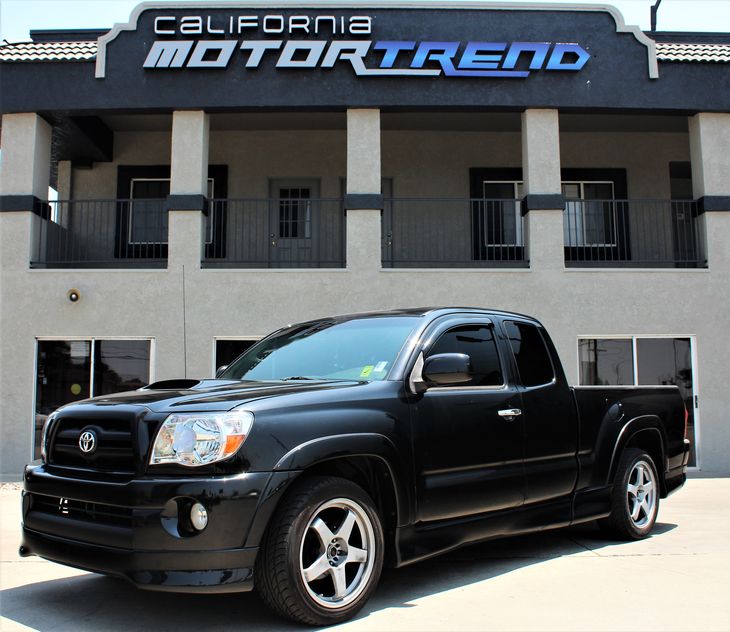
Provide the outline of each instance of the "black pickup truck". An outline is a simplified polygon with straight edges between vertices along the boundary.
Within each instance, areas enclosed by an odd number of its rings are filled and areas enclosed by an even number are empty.
[[[25,468],[23,500],[23,539],[20,552],[88,570],[120,576],[142,588],[186,592],[257,591],[275,611],[305,624],[330,624],[353,617],[375,590],[383,565],[402,566],[472,542],[594,520],[619,539],[641,539],[651,533],[661,499],[685,483],[688,454],[685,406],[676,387],[569,387],[547,331],[532,317],[474,307],[400,310],[333,317],[283,328],[259,342],[212,379],[162,381],[134,392],[100,397],[63,407],[48,417],[42,437],[43,461]]]

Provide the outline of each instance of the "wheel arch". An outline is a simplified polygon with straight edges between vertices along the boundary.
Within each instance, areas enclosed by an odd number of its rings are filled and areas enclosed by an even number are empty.
[[[666,469],[666,437],[659,418],[652,415],[648,415],[635,418],[628,422],[620,432],[615,445],[610,464],[608,475],[607,484],[612,484],[615,478],[618,465],[622,455],[626,449],[634,447],[642,450],[650,456],[655,464],[660,485],[661,497],[666,497],[667,493],[665,477]]]
[[[386,563],[394,563],[396,556],[396,529],[409,520],[410,502],[408,497],[406,479],[395,446],[385,436],[374,433],[354,433],[320,438],[305,443],[287,452],[276,465],[259,505],[246,541],[246,546],[258,546],[270,520],[292,484],[303,476],[338,476],[355,482],[371,496],[381,514],[386,541]]]

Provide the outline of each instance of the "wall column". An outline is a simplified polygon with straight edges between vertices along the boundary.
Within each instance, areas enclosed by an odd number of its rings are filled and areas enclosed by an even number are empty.
[[[716,269],[727,269],[730,264],[730,250],[727,245],[730,238],[730,149],[730,113],[699,113],[689,118],[689,126],[693,195],[698,202],[700,210],[700,233],[709,266]]]
[[[536,270],[553,269],[562,269],[564,265],[563,234],[563,213],[564,203],[561,187],[561,179],[558,111],[551,109],[527,109],[522,114],[522,158],[525,200],[522,205],[527,212],[527,243],[531,268]]]
[[[2,128],[0,169],[0,267],[3,271],[27,269],[36,244],[32,238],[36,234],[35,226],[41,219],[35,212],[40,212],[39,202],[47,200],[50,174],[52,126],[35,113],[6,114],[2,118]]]
[[[0,426],[4,439],[2,447],[3,475],[12,480],[21,480],[22,465],[32,459],[33,421],[32,395],[35,376],[35,332],[28,327],[28,320],[22,308],[22,295],[12,296],[7,287],[26,287],[24,280],[27,275],[37,233],[37,225],[41,222],[39,202],[47,200],[50,168],[52,126],[35,113],[5,114],[2,118],[2,129],[0,167],[0,288],[4,289],[0,307],[0,357],[4,360],[0,365]]]
[[[351,270],[364,271],[380,270],[381,264],[381,216],[383,204],[381,186],[380,109],[347,109],[347,187],[345,201],[346,217],[346,267]]]
[[[199,269],[202,251],[203,237],[203,222],[206,205],[208,170],[209,116],[203,111],[174,111],[173,116],[172,133],[170,194],[165,205],[169,211],[168,264],[169,269],[184,265],[192,269]]]

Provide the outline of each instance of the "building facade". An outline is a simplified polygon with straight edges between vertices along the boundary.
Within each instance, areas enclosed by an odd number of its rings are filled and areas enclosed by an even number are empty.
[[[174,377],[208,377],[254,340],[287,323],[338,313],[423,305],[472,305],[520,311],[536,316],[550,329],[570,381],[577,384],[678,384],[688,409],[693,466],[705,472],[730,472],[726,358],[730,345],[730,35],[640,32],[610,7],[484,3],[315,2],[184,4],[142,3],[125,23],[103,31],[32,32],[32,41],[0,46],[2,127],[0,145],[0,402],[2,477],[17,480],[24,463],[38,456],[39,430],[46,415],[64,403]]]

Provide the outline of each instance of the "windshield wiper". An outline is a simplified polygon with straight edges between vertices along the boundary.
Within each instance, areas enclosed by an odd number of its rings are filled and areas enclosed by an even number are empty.
[[[280,378],[280,381],[296,381],[303,380],[318,381],[322,379],[322,378],[311,377],[307,376],[288,376],[290,377]]]

